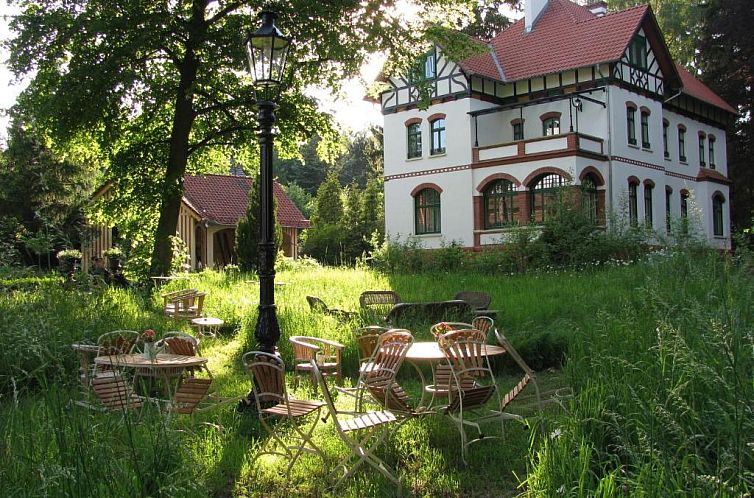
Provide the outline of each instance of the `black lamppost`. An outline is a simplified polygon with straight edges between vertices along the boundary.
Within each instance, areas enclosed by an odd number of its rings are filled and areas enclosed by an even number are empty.
[[[290,39],[284,36],[274,24],[276,13],[269,11],[262,11],[259,16],[262,23],[261,27],[247,36],[246,47],[256,100],[259,111],[260,173],[259,177],[260,207],[259,277],[260,287],[260,299],[258,319],[255,330],[255,334],[260,350],[273,353],[280,334],[274,298],[275,255],[272,168],[273,145],[274,137],[273,126],[276,120],[274,112],[280,97],[288,51],[290,46]]]

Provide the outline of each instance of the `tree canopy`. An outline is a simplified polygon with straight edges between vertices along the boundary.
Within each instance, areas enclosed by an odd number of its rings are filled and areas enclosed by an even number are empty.
[[[168,237],[174,234],[183,190],[183,173],[217,170],[232,155],[247,164],[255,164],[256,124],[250,80],[246,74],[243,41],[247,32],[255,28],[262,2],[251,0],[210,1],[206,0],[118,0],[112,1],[9,0],[24,9],[11,23],[18,36],[8,42],[11,69],[17,74],[35,74],[29,86],[19,98],[16,110],[36,127],[46,130],[54,143],[63,149],[73,140],[90,141],[115,188],[108,202],[114,213],[137,220],[137,225],[155,229],[151,274],[166,274],[172,256]],[[419,16],[412,22],[400,15],[399,1],[339,0],[332,2],[286,0],[271,5],[279,14],[278,25],[295,40],[290,58],[292,78],[278,109],[279,149],[294,154],[300,142],[316,132],[327,141],[334,137],[331,117],[317,112],[315,100],[304,96],[303,89],[312,84],[336,87],[347,77],[356,74],[369,52],[383,51],[393,54],[393,61],[408,61],[423,48],[424,21],[436,21],[441,11],[446,23],[453,23],[460,13],[445,7],[472,4],[472,0],[417,0]]]

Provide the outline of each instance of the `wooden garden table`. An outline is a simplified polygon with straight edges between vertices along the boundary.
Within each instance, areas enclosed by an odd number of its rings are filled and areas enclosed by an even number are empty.
[[[94,359],[95,364],[108,366],[114,368],[122,369],[127,368],[132,368],[137,370],[137,375],[159,377],[164,381],[164,385],[168,388],[167,392],[168,398],[172,401],[174,392],[169,390],[171,386],[170,377],[174,377],[176,373],[188,368],[205,368],[208,361],[206,357],[158,353],[153,361],[146,358],[143,353],[137,353],[135,354],[129,354],[105,356],[101,356]]]

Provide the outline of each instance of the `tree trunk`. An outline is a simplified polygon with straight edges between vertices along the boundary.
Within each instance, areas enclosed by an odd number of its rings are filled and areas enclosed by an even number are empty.
[[[183,179],[188,159],[189,136],[196,115],[193,106],[193,96],[191,88],[195,82],[200,62],[195,50],[202,42],[207,30],[207,26],[204,16],[207,0],[194,0],[192,8],[191,30],[186,45],[186,52],[180,67],[180,80],[177,93],[170,142],[169,157],[163,186],[158,225],[156,231],[150,271],[151,276],[161,276],[169,274],[173,257],[170,236],[175,235],[180,209],[183,191]]]

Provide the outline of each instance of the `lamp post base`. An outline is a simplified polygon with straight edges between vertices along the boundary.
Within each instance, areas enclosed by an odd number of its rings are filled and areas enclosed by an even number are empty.
[[[255,337],[257,341],[259,350],[269,353],[274,354],[277,343],[280,337],[280,330],[276,313],[276,307],[273,303],[268,305],[260,305],[259,308],[258,318],[255,329]]]

